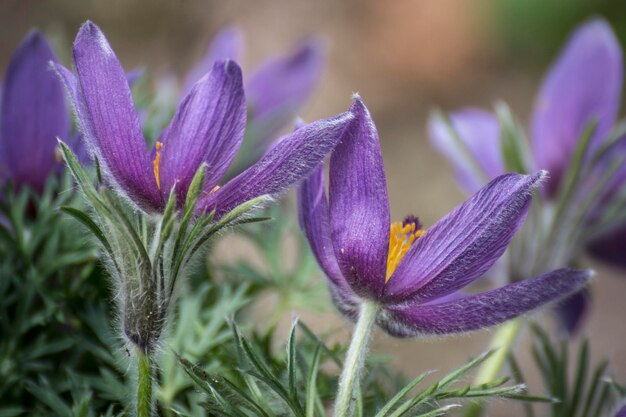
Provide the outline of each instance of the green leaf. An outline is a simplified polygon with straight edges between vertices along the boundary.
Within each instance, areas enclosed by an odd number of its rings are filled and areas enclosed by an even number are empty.
[[[432,374],[432,371],[428,371],[423,373],[419,375],[397,393],[392,399],[388,401],[385,405],[376,415],[376,417],[382,417],[387,416],[390,411],[413,389],[420,383],[429,375]]]
[[[495,110],[500,126],[500,144],[505,170],[508,172],[516,172],[522,174],[528,174],[527,163],[529,151],[527,150],[526,140],[521,130],[515,121],[508,106],[502,102],[497,102]]]
[[[317,377],[319,369],[320,360],[321,344],[318,344],[314,352],[312,362],[310,367],[309,374],[307,379],[306,412],[306,417],[315,417],[315,406],[317,402],[318,398],[317,389]]]

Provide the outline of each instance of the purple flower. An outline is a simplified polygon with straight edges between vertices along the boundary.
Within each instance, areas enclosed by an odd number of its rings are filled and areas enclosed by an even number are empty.
[[[608,137],[618,115],[623,76],[622,50],[609,25],[603,19],[595,19],[583,25],[575,31],[561,54],[546,76],[537,96],[530,128],[531,139],[530,166],[550,171],[550,177],[546,182],[545,198],[553,201],[564,186],[563,181],[578,143],[584,131],[591,122],[597,122],[597,127],[590,141],[588,155],[592,155]],[[448,126],[438,117],[430,118],[429,133],[432,142],[453,164],[460,184],[468,192],[473,192],[490,180],[505,172],[501,146],[499,122],[494,114],[480,109],[467,108],[450,115],[449,121],[456,134],[452,134]],[[626,233],[614,229],[602,239],[586,243],[594,256],[626,267],[626,255],[622,242],[626,241]],[[577,329],[587,309],[588,295],[581,294],[565,303],[557,312],[562,324],[569,330]],[[584,220],[585,227],[601,214],[603,201],[608,201],[612,194],[616,195],[626,176],[626,167],[615,176],[599,204],[589,212]],[[593,178],[601,178],[610,164],[600,163],[586,188],[593,188]],[[475,163],[471,163],[459,146],[459,139]],[[624,153],[624,147],[614,147],[616,152]]]
[[[268,59],[255,68],[246,79],[245,86],[248,104],[248,125],[242,151],[231,167],[229,174],[236,174],[257,160],[268,148],[279,132],[292,123],[297,114],[311,97],[319,83],[325,63],[323,42],[315,37],[300,42],[289,52]],[[237,28],[229,27],[217,34],[202,60],[191,70],[184,84],[184,91],[188,91],[195,82],[208,71],[216,60],[225,59],[238,60],[243,52],[243,35]]]
[[[330,181],[327,202],[322,166],[301,187],[299,193],[300,222],[318,261],[329,280],[333,299],[341,312],[355,320],[363,300],[373,301],[381,307],[376,322],[392,336],[407,337],[422,334],[445,334],[472,331],[498,324],[581,289],[591,276],[588,271],[561,269],[490,291],[473,295],[464,295],[460,290],[482,275],[496,262],[524,221],[530,204],[532,190],[545,176],[545,171],[530,175],[508,174],[496,178],[426,231],[415,217],[409,217],[403,222],[391,223],[384,168],[377,131],[363,102],[357,97],[351,110],[354,115],[330,160]]]
[[[55,154],[57,143],[56,138],[60,137],[67,140],[70,128],[69,114],[62,85],[48,66],[48,62],[57,60],[52,48],[41,33],[32,31],[20,44],[10,61],[3,84],[0,123],[0,174],[7,179],[11,179],[17,186],[27,185],[41,193],[50,175],[61,166]]]
[[[343,127],[351,117],[349,113],[312,123],[283,138],[278,146],[267,154],[256,164],[220,188],[219,184],[242,142],[246,123],[246,105],[240,68],[234,61],[222,60],[213,63],[210,72],[198,81],[181,102],[170,124],[157,140],[152,151],[147,150],[146,144],[124,71],[104,35],[95,24],[88,22],[81,27],[74,44],[74,55],[77,77],[57,64],[56,69],[73,98],[79,124],[91,152],[97,156],[108,181],[138,206],[151,213],[163,210],[171,189],[175,187],[178,204],[183,203],[192,178],[202,164],[206,164],[207,168],[203,194],[198,203],[198,210],[215,210],[218,216],[257,196],[281,193],[309,173],[336,145]]]
[[[626,405],[625,405],[616,413],[615,417],[626,417]]]
[[[574,33],[563,51],[546,76],[537,96],[531,124],[532,160],[530,165],[550,171],[550,177],[547,181],[548,196],[554,196],[569,165],[572,155],[583,132],[589,123],[595,120],[599,123],[589,145],[592,151],[598,148],[615,124],[618,112],[622,87],[623,67],[621,48],[610,27],[604,20],[596,19],[585,24]],[[440,118],[434,117],[430,119],[429,134],[433,143],[454,165],[460,182],[468,192],[474,192],[488,180],[504,173],[504,165],[500,148],[500,130],[498,121],[492,113],[478,109],[467,108],[451,115],[449,120],[459,137],[479,167],[471,167],[457,145],[456,140]]]

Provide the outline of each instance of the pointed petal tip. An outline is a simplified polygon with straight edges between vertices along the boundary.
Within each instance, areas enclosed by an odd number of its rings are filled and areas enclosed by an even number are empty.
[[[357,117],[369,117],[370,112],[369,111],[363,100],[358,92],[352,93],[352,100],[353,102],[350,108],[350,112],[354,114]]]
[[[104,34],[96,24],[89,20],[88,20],[81,26],[74,42],[74,53],[85,48],[93,47],[94,45],[100,49],[108,55],[112,55],[114,53]]]

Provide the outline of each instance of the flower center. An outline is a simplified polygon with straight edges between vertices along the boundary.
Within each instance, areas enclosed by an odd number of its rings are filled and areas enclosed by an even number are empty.
[[[395,222],[391,224],[390,233],[389,250],[388,255],[386,277],[385,282],[388,282],[401,260],[415,241],[425,233],[418,218],[414,216],[409,216],[402,222]]]
[[[159,176],[160,171],[161,149],[163,148],[163,144],[159,141],[157,141],[155,146],[156,150],[156,155],[154,160],[153,163],[154,174],[156,181],[158,189],[160,190],[161,186],[160,185],[160,174]]]

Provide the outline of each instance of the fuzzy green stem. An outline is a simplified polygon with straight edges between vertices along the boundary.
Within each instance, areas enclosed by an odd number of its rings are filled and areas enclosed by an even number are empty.
[[[137,399],[137,417],[152,417],[152,396],[153,392],[152,381],[152,366],[150,356],[139,349],[136,350],[138,365],[138,376]]]
[[[474,381],[475,385],[491,382],[497,379],[503,367],[507,357],[513,346],[522,327],[523,318],[517,318],[500,326],[492,338],[490,345],[491,350],[497,350],[493,355],[484,362],[480,368]],[[464,417],[479,417],[482,413],[485,406],[485,401],[476,401],[469,405]]]
[[[344,364],[342,373],[339,382],[339,386],[335,404],[334,417],[350,417],[352,415],[356,401],[356,386],[359,382],[361,374],[365,361],[372,332],[379,310],[379,306],[373,302],[364,301],[361,305],[358,320],[355,327]]]

